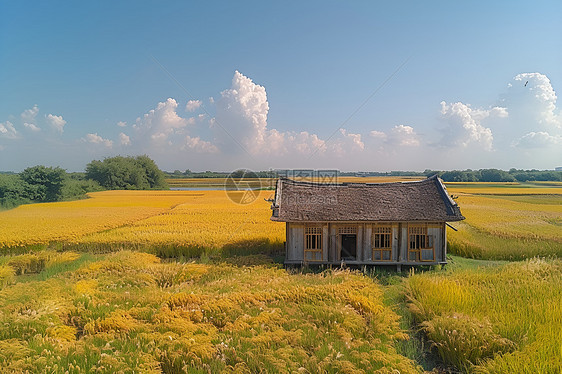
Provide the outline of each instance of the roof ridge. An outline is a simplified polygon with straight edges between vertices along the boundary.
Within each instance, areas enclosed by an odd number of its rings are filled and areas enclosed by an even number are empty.
[[[419,181],[376,183],[355,183],[335,184],[319,183],[282,178],[278,179],[275,201],[272,207],[274,211],[273,221],[347,221],[351,220],[360,221],[456,221],[464,219],[457,204],[451,199],[442,182],[438,177],[433,176]]]
[[[285,177],[278,177],[283,182],[287,182],[294,185],[298,185],[320,187],[331,187],[366,186],[366,187],[383,185],[400,184],[419,184],[426,183],[430,182],[436,178],[436,176],[432,176],[424,179],[412,181],[404,181],[382,182],[352,182],[330,183],[325,183],[306,181],[299,181]]]

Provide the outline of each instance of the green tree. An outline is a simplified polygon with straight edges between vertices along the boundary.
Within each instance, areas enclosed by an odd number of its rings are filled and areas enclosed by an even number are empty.
[[[165,180],[165,175],[158,167],[152,159],[145,155],[137,156],[135,160],[136,162],[144,172],[150,189],[161,189],[168,188],[167,184]]]
[[[517,180],[514,177],[508,173],[502,170],[494,169],[480,169],[481,176],[480,181],[485,182],[513,182]]]
[[[68,178],[63,186],[61,200],[71,200],[79,198],[84,198],[87,193],[91,192],[100,191],[104,189],[96,181],[89,179],[84,179]]]
[[[27,168],[20,174],[20,178],[25,182],[32,187],[29,191],[31,200],[38,201],[45,201],[50,202],[59,200],[62,195],[62,191],[66,178],[66,171],[59,167],[54,168],[50,167],[46,167],[42,165]]]
[[[35,188],[22,180],[19,175],[8,175],[0,174],[0,208],[12,208],[22,204],[30,203],[31,201],[30,196],[33,194],[29,192]]]
[[[102,161],[96,160],[89,163],[86,168],[86,178],[91,179],[97,182],[102,186],[108,189],[163,189],[167,188],[164,174],[148,156],[144,155],[136,157],[127,157],[119,156],[107,158]]]

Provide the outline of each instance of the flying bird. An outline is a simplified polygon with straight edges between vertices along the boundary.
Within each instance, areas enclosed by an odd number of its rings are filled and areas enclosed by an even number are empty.
[[[526,87],[529,81],[526,81],[525,85],[523,86]]]

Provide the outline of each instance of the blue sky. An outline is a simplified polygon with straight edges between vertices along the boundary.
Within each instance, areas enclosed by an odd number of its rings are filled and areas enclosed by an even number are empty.
[[[550,169],[562,165],[562,116],[556,93],[562,85],[562,3],[555,1],[440,2],[320,1],[267,3],[262,1],[222,2],[22,2],[0,2],[0,170],[18,171],[37,164],[62,167],[71,171],[83,170],[89,161],[115,155],[149,154],[164,170],[214,170],[288,168],[337,168],[343,170],[408,170],[478,168],[527,168]]]

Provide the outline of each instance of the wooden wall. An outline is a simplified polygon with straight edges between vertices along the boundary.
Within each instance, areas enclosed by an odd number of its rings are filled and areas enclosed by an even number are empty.
[[[408,261],[408,227],[412,225],[420,225],[420,223],[410,223],[406,222],[396,223],[360,223],[356,222],[342,223],[286,223],[286,263],[300,264],[304,263],[305,227],[309,225],[322,228],[322,261],[308,261],[312,263],[341,264],[341,248],[340,229],[355,227],[357,238],[357,250],[356,261],[349,261],[348,264],[406,264],[410,263],[421,264],[434,264],[446,262],[446,229],[445,222],[421,223],[427,227],[427,232],[433,239],[435,254],[435,261]],[[373,230],[379,225],[392,228],[391,237],[392,246],[391,261],[373,261],[372,250]]]

